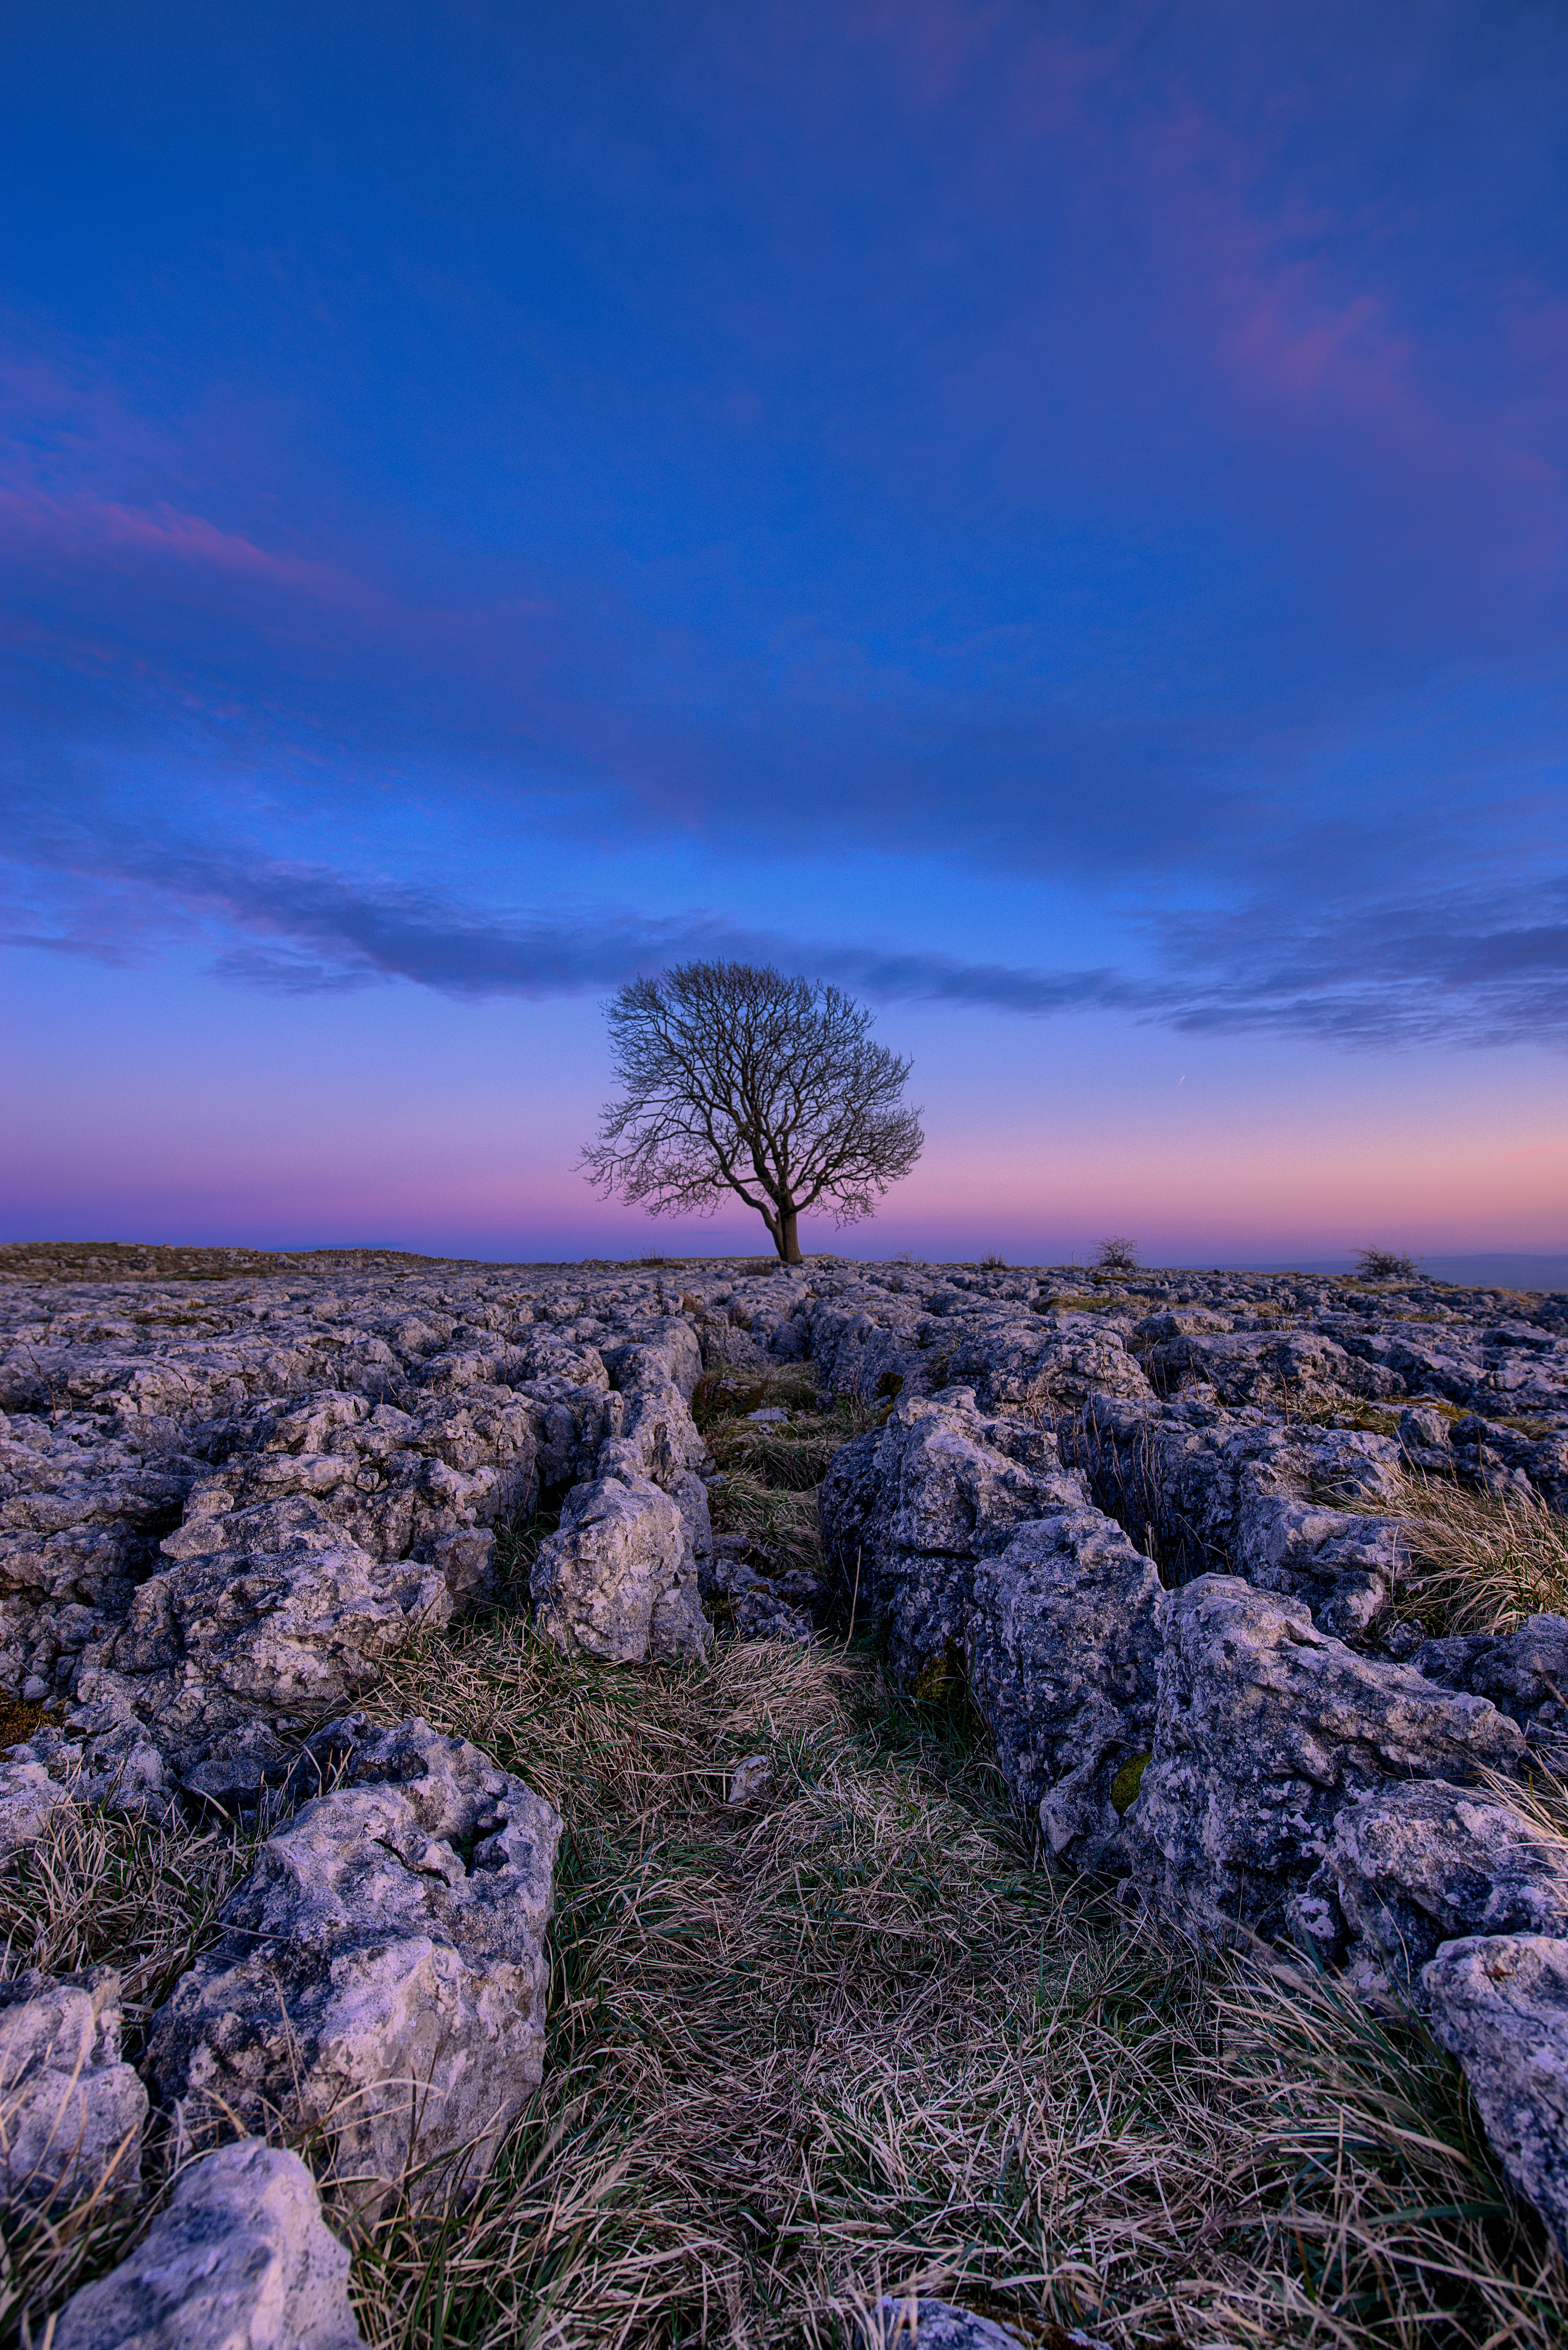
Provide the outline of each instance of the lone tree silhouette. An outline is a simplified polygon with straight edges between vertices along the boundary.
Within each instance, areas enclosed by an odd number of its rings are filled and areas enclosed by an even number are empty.
[[[871,1216],[878,1198],[914,1166],[924,1142],[918,1114],[899,1098],[912,1064],[867,1039],[872,1014],[834,987],[740,962],[694,962],[625,985],[607,1007],[613,1065],[623,1095],[604,1109],[599,1140],[585,1149],[581,1162],[594,1185],[656,1214],[683,1211],[711,1214],[730,1191],[762,1215],[782,1263],[799,1263],[798,1218],[820,1201],[841,1225]]]

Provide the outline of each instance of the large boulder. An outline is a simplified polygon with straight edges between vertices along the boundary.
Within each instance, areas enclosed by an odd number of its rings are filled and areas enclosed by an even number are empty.
[[[54,2321],[53,2350],[359,2350],[363,2341],[348,2296],[350,2255],[324,2222],[315,2183],[300,2157],[248,2137],[206,2155],[179,2176],[168,2205],[133,2252],[107,2276],[76,2293]]]
[[[658,1326],[654,1336],[607,1350],[605,1361],[617,1390],[596,1464],[597,1478],[650,1482],[666,1491],[674,1491],[683,1476],[702,1465],[707,1449],[691,1417],[690,1401],[702,1367],[700,1342],[684,1316],[671,1316]]]
[[[574,1488],[566,1500],[558,1531],[541,1545],[532,1570],[530,1586],[537,1627],[556,1646],[611,1662],[634,1663],[702,1653],[709,1642],[691,1534],[678,1502],[646,1477],[605,1477]]]
[[[1135,1549],[1121,1528],[1096,1510],[1079,1504],[1020,1524],[1000,1554],[981,1558],[973,1567],[967,1650],[970,1696],[991,1731],[1000,1766],[1016,1799],[1038,1812],[1048,1849],[1085,1866],[1105,1866],[1119,1844],[1121,1819],[1111,1795],[1119,1773],[1151,1742],[1157,1686],[1158,1576],[1153,1564]]]
[[[823,1486],[819,1509],[824,1550],[830,1570],[862,1618],[888,1626],[891,1666],[902,1680],[913,1681],[931,1664],[961,1652],[966,1643],[975,1563],[982,1555],[1004,1547],[1012,1527],[1086,1502],[1080,1480],[1062,1468],[1053,1436],[1028,1421],[981,1413],[969,1390],[950,1389],[935,1399],[899,1399],[877,1440],[860,1439],[837,1456]]]
[[[119,1977],[113,1969],[102,1968],[57,1981],[32,1970],[0,1981],[0,2156],[3,2204],[62,2209],[91,2195],[132,2189],[140,2180],[142,2134],[148,2108],[147,2093],[134,2070],[120,2059]]]
[[[1388,1782],[1435,1779],[1463,1785],[1483,1771],[1513,1772],[1527,1751],[1518,1727],[1481,1698],[1442,1690],[1409,1667],[1366,1658],[1315,1628],[1305,1603],[1259,1591],[1233,1577],[1209,1575],[1162,1596],[1158,1610],[1162,1638],[1153,1753],[1127,1818],[1144,1882],[1160,1908],[1220,1933],[1239,1923],[1271,1936],[1290,1929],[1322,1937],[1316,1909],[1293,1910],[1325,1856],[1335,1816],[1347,1802]]]
[[[379,1734],[351,1718],[313,1740],[307,1767],[330,1784],[264,1846],[254,1870],[221,1912],[224,1938],[183,1976],[150,2031],[145,2069],[161,2098],[176,2106],[182,2141],[197,2146],[238,2128],[320,2131],[336,2191],[354,2207],[373,2214],[404,2184],[418,2203],[435,2203],[477,2181],[542,2076],[547,1969],[544,1941],[553,1906],[553,1863],[562,1824],[551,1807],[464,1742],[439,1738],[417,1720]]]
[[[1423,2001],[1434,2035],[1459,2059],[1487,2132],[1514,2187],[1541,2211],[1564,2255],[1568,2257],[1568,1939],[1539,1935],[1466,1937],[1446,1943],[1421,1973]]]

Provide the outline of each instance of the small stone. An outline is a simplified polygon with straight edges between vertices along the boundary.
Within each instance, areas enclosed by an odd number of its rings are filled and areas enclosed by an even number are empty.
[[[732,1806],[752,1802],[771,1782],[774,1774],[772,1761],[763,1753],[745,1757],[732,1767],[729,1775],[726,1801]]]
[[[866,2350],[1025,2350],[1021,2337],[992,2321],[940,2300],[884,2296],[862,2326]],[[1062,2333],[1062,2342],[1072,2345],[1074,2350],[1106,2350],[1106,2345],[1093,2343],[1088,2336],[1075,2330]]]

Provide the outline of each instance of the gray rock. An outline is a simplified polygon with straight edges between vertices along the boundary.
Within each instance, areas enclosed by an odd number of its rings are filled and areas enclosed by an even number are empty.
[[[1568,1939],[1535,1935],[1463,1938],[1446,1943],[1422,1972],[1422,1990],[1430,2026],[1440,2043],[1459,2059],[1490,2137],[1513,2186],[1541,2211],[1563,2251],[1568,2255]]]
[[[774,1776],[773,1763],[766,1755],[755,1754],[742,1759],[731,1767],[726,1782],[725,1801],[728,1805],[740,1805],[753,1801],[768,1786]]]
[[[1297,1922],[1325,1955],[1336,1955],[1333,1912],[1336,1906],[1357,1973],[1408,1994],[1440,1943],[1472,1935],[1568,1934],[1568,1846],[1501,1802],[1480,1792],[1431,1783],[1386,1785],[1345,1804],[1334,1822],[1324,1858],[1296,1910]]]
[[[541,1545],[530,1576],[535,1624],[556,1647],[613,1662],[632,1663],[702,1653],[711,1637],[702,1611],[697,1575],[681,1512],[676,1503],[647,1477],[605,1477],[572,1489],[558,1530]]]
[[[1085,1472],[1096,1501],[1155,1553],[1172,1584],[1211,1571],[1239,1575],[1261,1588],[1306,1600],[1320,1628],[1345,1638],[1363,1635],[1380,1617],[1400,1576],[1405,1555],[1398,1523],[1386,1515],[1366,1515],[1345,1505],[1358,1489],[1377,1501],[1392,1496],[1400,1456],[1394,1440],[1355,1431],[1241,1420],[1193,1399],[1159,1408],[1096,1397],[1066,1437],[1071,1460]]]
[[[315,1767],[340,1783],[311,1801],[263,1847],[255,1870],[223,1908],[224,1938],[183,1976],[150,2031],[145,2068],[161,2098],[176,2106],[182,2142],[199,2146],[230,2130],[319,2129],[339,2197],[372,2215],[404,2184],[417,2203],[433,2204],[476,2183],[541,2078],[553,1863],[562,1824],[550,1806],[464,1743],[439,1738],[416,1720],[379,1734],[350,1719],[312,1742]]]
[[[1282,1410],[1336,1396],[1378,1397],[1402,1392],[1398,1376],[1384,1366],[1355,1358],[1333,1338],[1318,1333],[1233,1332],[1223,1334],[1189,1332],[1155,1341],[1149,1352],[1149,1369],[1156,1388],[1167,1395],[1195,1380],[1211,1388],[1229,1409],[1263,1404]]]
[[[1485,1696],[1521,1725],[1532,1748],[1562,1775],[1568,1768],[1568,1618],[1552,1613],[1532,1615],[1518,1631],[1507,1636],[1468,1636],[1427,1641],[1414,1651],[1409,1661],[1427,1677],[1443,1685]]]
[[[1077,1312],[1051,1312],[1046,1315],[986,1321],[953,1351],[948,1376],[953,1383],[971,1386],[982,1409],[1005,1412],[1028,1409],[1050,1419],[1080,1408],[1091,1393],[1146,1399],[1153,1395],[1148,1379],[1136,1355],[1128,1350],[1125,1330],[1108,1327],[1105,1316]]]
[[[701,1596],[709,1603],[719,1635],[751,1641],[779,1638],[797,1647],[811,1642],[826,1594],[821,1580],[805,1570],[788,1569],[767,1555],[765,1546],[742,1537],[720,1537],[713,1543],[710,1557],[699,1563]]]
[[[0,1981],[0,2158],[4,2164],[4,2204],[63,2209],[97,2192],[122,2192],[138,2185],[148,2097],[138,2074],[120,2057],[119,1977],[113,1969],[99,1968],[80,1976],[56,1980],[32,1970]]]
[[[201,1477],[187,1499],[183,1534],[200,1518],[230,1514],[266,1503],[302,1498],[317,1502],[358,1546],[379,1560],[400,1559],[413,1553],[428,1560],[440,1544],[461,1533],[483,1532],[502,1515],[534,1508],[543,1485],[589,1473],[605,1419],[601,1389],[550,1387],[521,1395],[480,1383],[457,1394],[419,1395],[414,1412],[345,1393],[308,1396],[286,1408],[262,1403],[241,1417],[234,1432],[234,1453],[223,1466]]]
[[[76,2293],[55,2320],[53,2350],[358,2350],[363,2341],[348,2296],[349,2253],[325,2224],[311,2174],[297,2156],[247,2138],[204,2156],[180,2175],[168,2206],[134,2251],[108,2276]]]
[[[1511,1773],[1526,1753],[1519,1728],[1482,1699],[1443,1691],[1407,1666],[1370,1659],[1314,1628],[1305,1604],[1256,1590],[1235,1578],[1209,1575],[1161,1596],[1158,1697],[1152,1754],[1126,1824],[1146,1885],[1159,1907],[1216,1933],[1239,1923],[1270,1936],[1313,1921],[1288,1907],[1307,1887],[1325,1856],[1335,1816],[1347,1802],[1390,1781],[1437,1779],[1462,1785],[1484,1769]]]
[[[841,1453],[822,1490],[820,1514],[825,1555],[846,1597],[853,1596],[863,1618],[887,1624],[893,1670],[910,1682],[934,1662],[961,1653],[966,1642],[975,1563],[986,1552],[1002,1548],[1014,1526],[1086,1502],[1080,1480],[1062,1469],[1053,1437],[1029,1421],[981,1414],[969,1390],[953,1389],[934,1399],[898,1399],[874,1450],[864,1438]]]
[[[817,1302],[808,1309],[805,1343],[825,1393],[866,1398],[927,1392],[945,1376],[948,1349],[931,1346],[921,1327],[924,1318],[914,1305],[880,1298],[875,1314],[867,1312],[856,1302]],[[774,1351],[784,1352],[788,1343],[782,1331],[774,1336]]]
[[[452,1620],[459,1604],[441,1568],[431,1563],[376,1560],[358,1546],[316,1502],[296,1498],[196,1520],[166,1540],[167,1566],[139,1587],[124,1627],[78,1679],[82,1704],[118,1707],[123,1719],[139,1721],[183,1769],[203,1760],[222,1735],[259,1718],[275,1726],[306,1723],[370,1683],[384,1662],[422,1627],[441,1628]]]
[[[751,1330],[740,1328],[726,1320],[708,1320],[701,1326],[700,1337],[704,1371],[709,1372],[732,1370],[762,1374],[772,1367],[767,1350]]]
[[[941,2301],[884,2296],[860,2329],[867,2350],[1024,2350],[1021,2337],[990,2320]],[[1088,2345],[1087,2337],[1075,2333],[1064,2335],[1064,2340],[1090,2350],[1103,2350],[1103,2345]]]
[[[14,1750],[0,1764],[0,1863],[43,1834],[57,1813],[75,1809],[74,1773],[71,1778],[55,1777],[41,1760],[35,1759],[25,1750]]]
[[[978,1560],[973,1570],[967,1643],[970,1697],[992,1731],[1000,1767],[1019,1803],[1037,1808],[1048,1850],[1086,1866],[1106,1866],[1119,1846],[1121,1820],[1110,1795],[1119,1770],[1151,1743],[1158,1679],[1158,1573],[1116,1524],[1094,1509],[1078,1505],[1020,1524],[1001,1554]]]

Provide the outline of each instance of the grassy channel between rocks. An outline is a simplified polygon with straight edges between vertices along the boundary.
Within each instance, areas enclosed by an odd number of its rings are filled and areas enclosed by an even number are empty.
[[[1563,2340],[1564,2274],[1537,2223],[1508,2197],[1457,2068],[1416,2023],[1370,2012],[1345,1986],[1264,1953],[1208,1956],[1086,1886],[1045,1871],[960,1703],[919,1705],[888,1686],[873,1647],[732,1645],[683,1669],[606,1669],[550,1651],[515,1607],[408,1653],[369,1700],[379,1719],[412,1712],[474,1742],[554,1802],[567,1823],[558,1870],[545,2080],[478,2198],[443,2220],[394,2212],[357,2243],[353,2287],[366,2339],[380,2350],[714,2344],[751,2350],[851,2344],[856,2312],[885,2290],[933,2292],[989,2314],[1049,2350],[1075,2325],[1119,2350],[1298,2343],[1365,2350],[1543,2345]],[[0,1886],[11,1963],[69,1968],[112,1957],[126,1975],[129,2054],[250,1859],[254,1838],[103,1818],[57,1824]],[[14,2225],[0,2288],[0,2340],[44,2342],[48,2312],[144,2228],[149,2204]],[[743,1379],[699,1399],[716,1457],[764,1492],[813,1499],[798,1478],[847,1415],[817,1413],[803,1383],[788,1422],[755,1423]],[[725,1801],[734,1764],[762,1753],[773,1776],[751,1802]]]

